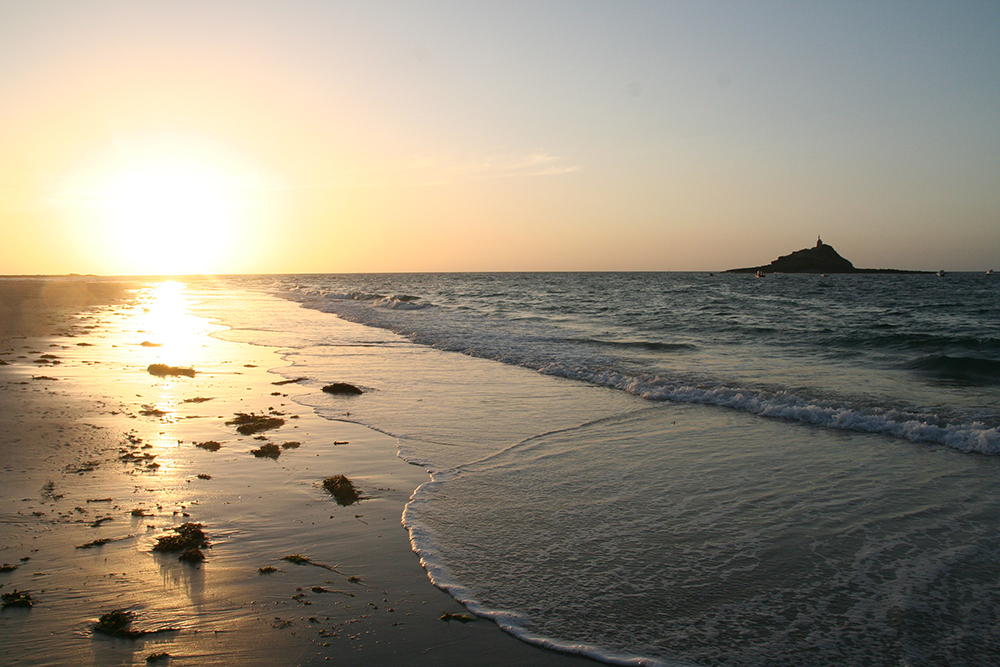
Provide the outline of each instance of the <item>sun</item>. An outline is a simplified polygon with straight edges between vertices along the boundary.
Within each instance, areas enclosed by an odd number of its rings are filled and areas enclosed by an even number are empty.
[[[110,175],[101,195],[108,246],[118,265],[129,267],[132,273],[148,275],[182,275],[213,272],[225,264],[238,233],[239,189],[227,173],[208,165],[192,161],[159,159],[129,166]]]

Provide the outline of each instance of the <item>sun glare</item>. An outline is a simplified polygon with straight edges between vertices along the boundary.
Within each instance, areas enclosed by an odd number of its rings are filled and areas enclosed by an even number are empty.
[[[218,271],[228,253],[229,241],[237,234],[236,188],[226,175],[200,165],[177,162],[159,162],[135,166],[114,174],[107,183],[103,195],[107,229],[110,235],[109,244],[123,266],[134,267],[133,272],[154,275],[178,275]]]

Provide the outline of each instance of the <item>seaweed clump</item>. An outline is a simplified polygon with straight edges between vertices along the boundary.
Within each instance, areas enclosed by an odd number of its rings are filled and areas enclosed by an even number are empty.
[[[210,440],[211,441],[197,442],[193,443],[197,447],[205,450],[214,452],[220,450],[222,445],[218,441],[214,441]]]
[[[198,563],[203,562],[206,558],[203,552],[198,548],[191,548],[184,551],[178,558],[179,561],[190,563]]]
[[[363,393],[361,389],[351,384],[342,382],[337,382],[322,387],[323,392],[336,395],[359,395]]]
[[[456,621],[464,624],[469,622],[476,621],[475,617],[465,614],[459,614],[448,612],[446,612],[441,615],[440,619],[445,622]]]
[[[29,592],[19,591],[15,589],[12,593],[5,593],[0,596],[2,600],[2,608],[5,609],[8,607],[18,607],[31,608],[34,601]]]
[[[254,413],[235,413],[235,419],[225,422],[226,425],[235,425],[237,432],[243,435],[250,435],[262,431],[278,428],[284,424],[285,420],[279,417],[263,415],[258,415]]]
[[[136,617],[134,612],[118,609],[102,615],[94,626],[93,631],[114,637],[133,639],[146,635],[168,632],[174,632],[178,629],[166,627],[154,630],[136,630],[131,627]]]
[[[326,564],[321,563],[299,554],[294,554],[282,557],[282,560],[298,565],[310,565],[322,568],[342,574],[339,570]]]
[[[334,475],[336,476],[326,478],[322,483],[324,488],[333,496],[337,503],[343,506],[349,505],[359,501],[361,498],[360,492],[349,478],[343,475]]]
[[[134,638],[144,635],[145,631],[133,630],[131,626],[134,620],[134,612],[123,610],[115,610],[104,614],[100,617],[98,623],[94,625],[93,631],[115,637],[130,638]]]
[[[187,368],[165,365],[167,364],[150,364],[147,369],[149,374],[159,377],[178,376],[195,377],[196,371],[192,368]]]
[[[273,443],[266,443],[259,448],[250,450],[250,453],[259,458],[271,458],[276,460],[281,455],[281,448],[277,445]]]
[[[153,552],[181,553],[179,560],[193,563],[200,562],[205,559],[204,555],[200,550],[208,547],[209,542],[202,528],[202,524],[189,522],[173,528],[176,534],[158,538],[157,543],[153,548]]]

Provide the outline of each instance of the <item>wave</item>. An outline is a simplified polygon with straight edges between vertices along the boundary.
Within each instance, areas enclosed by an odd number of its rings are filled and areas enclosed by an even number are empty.
[[[867,407],[805,398],[783,391],[767,391],[759,389],[703,385],[697,386],[656,378],[651,380],[611,371],[596,372],[553,365],[539,370],[544,373],[622,390],[649,400],[715,405],[739,410],[760,416],[795,421],[837,429],[893,435],[912,441],[938,444],[969,452],[995,455],[1000,454],[1000,428],[979,422],[952,422],[932,413],[919,413],[876,406]]]
[[[834,347],[872,349],[895,349],[937,351],[949,349],[1000,351],[1000,339],[987,337],[938,335],[923,333],[904,333],[900,332],[882,333],[871,333],[857,332],[851,335],[835,337],[823,344]],[[884,328],[890,325],[880,325]]]
[[[700,373],[651,368],[642,359],[629,359],[627,349],[648,350],[673,354],[701,351],[697,345],[638,339],[617,341],[586,335],[569,335],[559,327],[519,328],[524,322],[498,318],[481,322],[443,308],[435,318],[419,320],[390,316],[387,310],[420,310],[433,304],[413,296],[350,292],[341,294],[301,294],[291,297],[306,305],[364,325],[388,329],[418,344],[536,370],[542,373],[621,390],[649,400],[716,405],[768,417],[838,429],[891,435],[911,441],[943,445],[968,452],[1000,455],[1000,420],[990,412],[891,406],[891,399],[848,398],[828,400],[786,387],[766,389],[759,384],[744,387],[737,381],[715,381]],[[911,370],[972,383],[1000,385],[1000,362],[979,358],[936,355],[918,358]],[[859,346],[875,340],[914,347],[965,344],[995,345],[994,339],[948,337],[913,334],[889,334],[885,336],[857,336]],[[593,347],[621,350],[621,355],[594,354]]]
[[[418,518],[425,505],[430,502],[432,491],[442,484],[449,474],[434,474],[431,480],[416,489],[404,509],[402,523],[409,533],[412,550],[416,553],[432,584],[450,595],[476,616],[491,620],[504,631],[525,642],[551,650],[587,657],[606,664],[634,667],[688,667],[688,663],[668,662],[653,658],[636,656],[608,650],[589,644],[562,641],[532,632],[526,628],[528,619],[516,612],[491,608],[477,599],[469,587],[459,582],[446,565],[446,559],[438,547],[440,541],[432,528]]]
[[[952,357],[944,355],[930,355],[914,360],[908,364],[906,368],[931,376],[949,380],[954,380],[972,384],[979,384],[1000,385],[1000,361],[973,357]]]
[[[565,339],[566,342],[579,343],[601,347],[617,348],[622,349],[636,349],[661,352],[688,352],[697,350],[698,347],[692,344],[682,343],[666,343],[654,341],[630,340],[632,341],[613,341],[588,338],[580,339]]]
[[[332,301],[360,301],[367,302],[374,307],[395,310],[418,310],[431,307],[431,303],[424,301],[418,303],[421,297],[412,295],[398,294],[383,295],[378,293],[360,292],[348,292],[344,293],[326,293],[322,295],[324,299]]]

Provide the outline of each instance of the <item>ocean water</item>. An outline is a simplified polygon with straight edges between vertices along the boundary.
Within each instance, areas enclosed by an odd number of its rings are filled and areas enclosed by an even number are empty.
[[[237,307],[219,314],[235,338],[283,347],[291,364],[287,376],[356,383],[368,391],[359,398],[330,397],[317,391],[309,401],[323,416],[360,422],[399,438],[401,456],[428,469],[432,480],[415,491],[403,519],[434,583],[524,640],[621,664],[785,665],[981,665],[1000,661],[1000,278],[979,274],[925,275],[767,276],[654,273],[297,275],[232,278],[233,287],[268,291],[301,305],[269,318]]]

